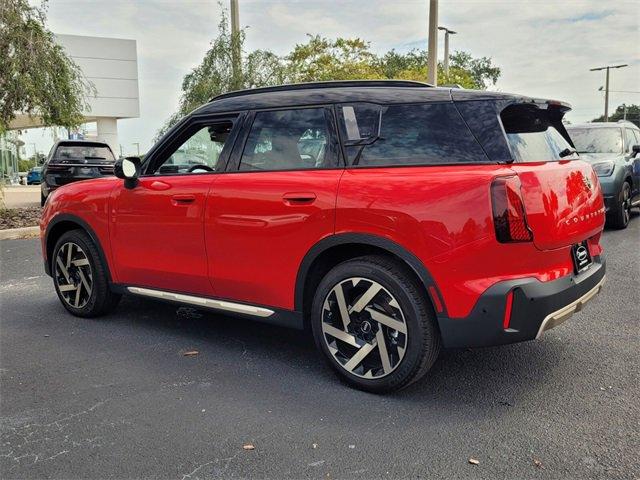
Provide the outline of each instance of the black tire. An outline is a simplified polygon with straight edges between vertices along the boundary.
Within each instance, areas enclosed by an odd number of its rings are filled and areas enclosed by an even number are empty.
[[[371,255],[360,257],[340,263],[327,273],[318,286],[313,301],[310,320],[316,345],[323,353],[330,366],[350,385],[361,390],[377,393],[396,391],[406,387],[423,377],[438,357],[441,341],[434,310],[423,288],[408,267],[400,262],[384,256]],[[356,353],[351,359],[337,350],[361,348],[350,343],[353,339],[362,342],[364,322],[376,324],[367,331],[375,330],[381,337],[370,338],[368,343],[378,345],[380,339],[385,343],[384,352],[388,362],[379,369],[365,365],[365,360],[353,364]],[[331,300],[335,299],[338,287],[347,305],[349,323],[344,332],[351,330],[349,341],[342,343],[322,328],[345,325],[341,314],[338,320],[332,311],[340,304]],[[363,279],[362,289],[368,289],[371,284],[382,288],[372,301],[360,313],[351,311],[366,294],[355,292],[353,299],[348,299],[349,288],[356,289]],[[370,320],[376,319],[381,308],[394,312],[391,319],[398,318],[404,321],[405,334],[390,328],[387,323],[378,323],[361,318],[365,311]],[[369,350],[374,359],[366,360],[372,364],[382,357],[382,348],[375,346],[375,350]],[[346,370],[350,364],[359,369],[360,373]],[[389,344],[400,339],[404,349],[397,349],[397,344]],[[404,353],[393,357],[393,348]],[[389,362],[392,358],[396,360],[395,366]],[[398,305],[397,310],[390,305]],[[329,347],[331,342],[334,354]],[[387,314],[385,322],[390,320]]]
[[[626,229],[630,221],[631,199],[631,185],[626,181],[622,184],[622,188],[618,197],[618,209],[609,217],[609,222],[612,227],[616,229]]]
[[[41,207],[43,207],[46,201],[46,198],[42,192],[41,190],[41,197],[40,201]]]
[[[89,318],[103,315],[113,310],[119,303],[121,296],[110,290],[107,269],[103,262],[96,246],[89,236],[83,230],[72,230],[63,234],[56,243],[51,260],[51,270],[57,295],[65,308],[74,316]],[[83,271],[82,275],[88,283],[90,279],[90,293],[87,288],[79,287],[82,294],[84,290],[82,304],[69,299],[61,291],[61,287],[71,287],[71,283],[66,280],[63,272],[57,262],[58,257],[64,247],[61,257],[66,259],[70,243],[76,246],[71,248],[76,252],[75,256],[81,256],[83,262],[85,257],[89,262],[81,267],[71,267]],[[67,268],[67,277],[74,275],[71,268]],[[83,283],[79,275],[76,275],[79,285]]]

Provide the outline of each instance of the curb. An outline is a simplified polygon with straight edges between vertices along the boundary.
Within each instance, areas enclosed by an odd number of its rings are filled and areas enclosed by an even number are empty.
[[[33,238],[39,237],[40,233],[40,226],[33,226],[29,227],[16,228],[12,229],[0,230],[0,240],[16,239],[20,239]]]

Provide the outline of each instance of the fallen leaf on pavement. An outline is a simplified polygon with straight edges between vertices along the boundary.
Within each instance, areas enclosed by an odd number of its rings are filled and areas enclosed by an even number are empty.
[[[188,351],[183,353],[183,356],[194,356],[199,354],[200,353],[196,350],[191,350],[193,351]]]
[[[538,468],[544,468],[543,464],[540,459],[534,458],[533,461],[534,465]]]
[[[468,462],[473,465],[478,465],[480,463],[479,460],[473,458],[469,458]]]
[[[243,447],[244,450],[254,450],[255,448],[253,444],[244,444]]]

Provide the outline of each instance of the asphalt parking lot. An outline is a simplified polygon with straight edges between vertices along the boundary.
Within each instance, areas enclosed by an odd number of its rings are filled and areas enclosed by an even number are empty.
[[[626,231],[605,231],[603,242],[607,252],[608,281],[602,294],[569,322],[545,334],[540,341],[497,348],[445,351],[427,378],[403,392],[389,396],[378,396],[348,389],[327,369],[306,334],[140,299],[125,299],[114,314],[98,320],[82,320],[68,315],[56,297],[51,280],[43,273],[37,240],[0,241],[0,354],[1,478],[175,478],[179,479],[256,477],[283,478],[640,478],[640,217],[636,214]],[[183,356],[194,349],[199,355]]]

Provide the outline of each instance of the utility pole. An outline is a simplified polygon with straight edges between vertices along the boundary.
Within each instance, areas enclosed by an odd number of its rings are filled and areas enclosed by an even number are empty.
[[[444,56],[444,72],[448,77],[449,71],[449,35],[453,35],[458,33],[442,26],[438,26],[438,30],[442,30],[445,31],[445,35]]]
[[[595,71],[606,70],[605,95],[604,120],[606,122],[608,121],[609,95],[609,87],[610,69],[615,69],[629,66],[626,64],[619,64],[621,65],[607,66],[599,67],[590,69],[590,71]]]
[[[233,86],[234,89],[239,89],[242,87],[241,83],[241,55],[240,34],[239,7],[238,0],[230,0],[231,23],[232,45],[232,64]]]
[[[428,44],[427,82],[433,86],[437,86],[437,45],[438,37],[437,33],[438,19],[438,0],[430,0]]]

